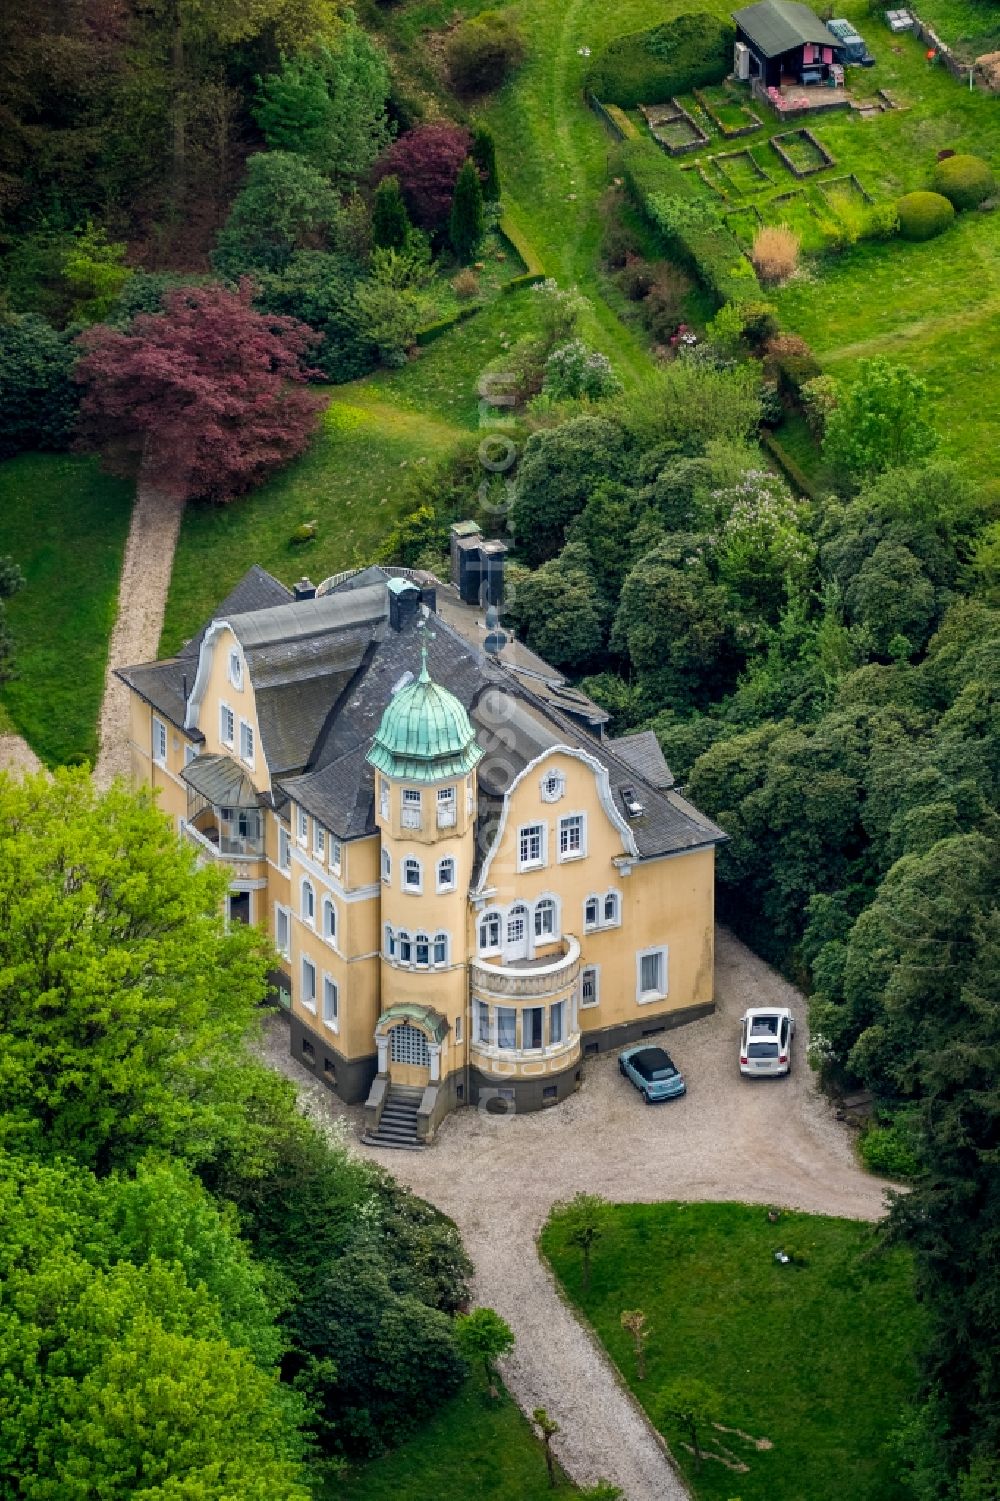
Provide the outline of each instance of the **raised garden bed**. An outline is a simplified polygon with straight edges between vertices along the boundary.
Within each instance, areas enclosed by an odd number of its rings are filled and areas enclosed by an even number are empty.
[[[716,166],[714,158],[707,158],[701,161],[687,165],[682,170],[696,172],[701,181],[714,193],[727,202],[733,190],[732,185],[721,169]]]
[[[771,184],[775,181],[758,163],[749,147],[742,150],[718,154],[710,159],[737,193],[742,194],[759,191],[764,185]]]
[[[832,193],[838,193],[846,195],[862,204],[870,204],[874,201],[871,196],[865,189],[854,173],[826,180],[821,184],[817,184],[818,190],[827,201]]]
[[[668,154],[675,156],[699,149],[708,143],[709,137],[688,111],[673,97],[666,105],[649,106],[639,105],[640,111],[645,118],[653,136]]]
[[[694,97],[702,108],[724,137],[730,139],[746,136],[761,128],[763,121],[749,106],[723,88],[694,90]]]
[[[797,189],[772,199],[760,205],[763,221],[769,225],[786,225],[800,237],[802,248],[807,251],[819,251],[825,247],[827,240],[820,218],[803,189]]]
[[[751,247],[757,232],[763,224],[763,218],[756,205],[750,204],[732,209],[725,214],[725,222],[739,243],[745,248]]]
[[[783,132],[772,137],[770,143],[786,168],[797,178],[802,178],[823,170],[835,164],[835,159],[807,128],[803,127],[793,131]]]

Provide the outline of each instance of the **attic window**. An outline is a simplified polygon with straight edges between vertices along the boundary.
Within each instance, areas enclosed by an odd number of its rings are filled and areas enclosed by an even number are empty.
[[[243,686],[243,664],[241,654],[236,650],[231,650],[229,654],[229,677],[232,684],[237,690],[241,690]]]
[[[546,802],[555,802],[562,797],[565,791],[565,777],[561,771],[549,771],[543,777],[541,783],[541,797]]]
[[[623,787],[622,796],[626,812],[629,818],[640,818],[644,812],[644,806],[636,791],[633,787]]]

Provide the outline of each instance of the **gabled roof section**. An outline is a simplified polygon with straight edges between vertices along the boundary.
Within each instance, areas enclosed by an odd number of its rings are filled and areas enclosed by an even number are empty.
[[[662,790],[672,788],[675,780],[666,762],[657,737],[652,730],[645,730],[614,739],[610,739],[605,742],[612,751],[654,786]]]
[[[733,12],[733,19],[766,58],[777,57],[806,43],[813,43],[842,49],[842,43],[809,7],[794,0],[760,0],[758,3]]]
[[[180,651],[179,656],[197,658],[204,635],[213,620],[266,609],[288,603],[294,599],[292,591],[258,565],[254,565],[243,576],[233,589],[214,610],[211,617],[197,634]]]
[[[193,790],[215,806],[223,807],[246,808],[261,806],[268,800],[258,792],[248,775],[233,757],[221,754],[196,756],[181,772],[181,777]]]

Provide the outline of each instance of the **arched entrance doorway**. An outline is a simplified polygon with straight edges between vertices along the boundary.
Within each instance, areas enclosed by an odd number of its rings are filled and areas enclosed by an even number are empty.
[[[441,1075],[441,1046],[448,1029],[446,1018],[432,1008],[412,1003],[403,1003],[389,1007],[380,1017],[375,1030],[379,1075],[388,1077],[392,1085],[407,1088],[421,1088],[439,1082]]]

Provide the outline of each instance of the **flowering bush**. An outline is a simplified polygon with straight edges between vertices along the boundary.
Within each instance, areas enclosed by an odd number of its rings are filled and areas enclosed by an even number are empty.
[[[538,303],[537,310],[542,326],[542,335],[549,350],[565,342],[574,336],[579,318],[589,306],[588,300],[574,288],[566,290],[560,289],[554,278],[548,278],[534,285],[531,290]]]
[[[768,470],[748,470],[736,485],[713,492],[711,498],[717,526],[715,556],[720,579],[766,618],[776,617],[784,597],[785,580],[802,576],[811,563],[815,549],[805,531],[808,512],[804,503],[794,498],[782,480]]]
[[[546,360],[542,388],[542,394],[554,400],[582,398],[598,400],[616,393],[623,388],[606,356],[590,349],[582,340],[575,339],[554,349]]]

